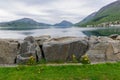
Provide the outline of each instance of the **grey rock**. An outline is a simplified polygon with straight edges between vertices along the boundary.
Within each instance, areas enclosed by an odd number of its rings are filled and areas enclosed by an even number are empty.
[[[97,44],[96,44],[88,50],[86,54],[87,54],[91,62],[99,62],[114,61],[120,61],[120,42],[118,41],[113,40],[115,41],[105,42],[101,42]]]
[[[88,56],[91,62],[101,62],[106,61],[106,55],[105,55],[107,47],[108,47],[109,43],[103,42],[99,42],[101,43],[96,44],[87,51],[86,53]]]
[[[113,34],[109,36],[111,38],[115,40],[119,35],[117,34]]]
[[[112,38],[100,36],[99,38],[98,36],[98,41],[101,42],[107,42],[114,41]]]
[[[35,41],[34,37],[30,36],[27,37],[23,40],[26,42],[34,43]]]
[[[109,45],[106,51],[106,57],[108,61],[120,61],[120,42],[111,42],[113,43],[109,43]]]
[[[45,35],[43,36],[35,37],[36,42],[37,40],[38,45],[42,45],[43,43],[44,42],[49,40],[50,38],[51,40],[51,36],[47,35]]]
[[[85,53],[88,49],[88,44],[87,42],[80,39],[81,38],[69,37],[62,37],[64,38],[59,38],[53,39],[47,42],[43,43],[43,49],[45,57],[48,62],[51,61],[65,61],[63,62],[72,60],[72,55],[75,55],[78,60],[79,60],[81,56],[85,54]]]
[[[14,64],[15,62],[15,57],[16,59],[18,48],[17,50],[18,46],[18,43],[14,42],[10,42],[7,40],[2,40],[1,38],[0,43],[0,64]]]
[[[26,55],[29,57],[24,56],[26,57],[20,56],[22,55],[17,55],[17,61],[16,59],[17,64],[28,64],[28,63],[30,60],[30,56]],[[32,56],[32,55],[31,54],[31,56]]]
[[[89,37],[88,41],[91,48],[92,47],[96,44],[99,43],[98,37],[94,36],[90,36],[92,37]]]
[[[32,36],[28,36],[28,38],[27,36],[21,44],[20,42],[20,46],[18,54],[20,55],[17,56],[16,63],[20,64],[18,63],[23,63],[29,61],[30,57],[33,56],[34,57],[36,61],[38,61],[42,58],[41,54],[41,50],[40,50],[39,46],[35,40]]]
[[[116,40],[120,40],[120,34],[116,39]]]

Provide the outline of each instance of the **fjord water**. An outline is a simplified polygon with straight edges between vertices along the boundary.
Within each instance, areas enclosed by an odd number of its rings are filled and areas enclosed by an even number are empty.
[[[38,37],[36,36],[50,35],[52,37],[64,37],[69,36],[82,37],[86,36],[83,32],[83,31],[92,30],[95,28],[79,28],[75,27],[67,28],[55,28],[51,27],[53,28],[44,29],[36,28],[38,29],[33,29],[29,28],[25,29],[20,29],[22,28],[17,29],[13,28],[15,29],[11,28],[2,28],[4,27],[0,28],[0,38],[4,38],[17,39],[22,39],[27,36],[34,36]]]

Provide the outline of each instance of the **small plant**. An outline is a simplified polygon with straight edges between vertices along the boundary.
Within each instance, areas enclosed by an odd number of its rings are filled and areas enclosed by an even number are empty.
[[[31,56],[30,55],[30,59],[29,59],[27,64],[29,65],[33,65],[37,63],[36,62],[35,57]]]
[[[25,66],[21,65],[18,65],[16,68],[17,71],[20,71],[25,69]]]
[[[90,64],[90,61],[87,54],[86,54],[82,56],[81,59],[81,63],[84,64]]]
[[[39,64],[46,64],[46,60],[45,59],[41,59],[38,63]]]
[[[76,58],[76,57],[73,53],[72,57],[72,61],[75,63],[79,62],[78,61]]]

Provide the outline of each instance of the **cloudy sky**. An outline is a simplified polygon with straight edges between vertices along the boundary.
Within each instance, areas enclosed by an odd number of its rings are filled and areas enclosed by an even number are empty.
[[[0,22],[7,21],[9,21],[22,18],[27,17],[27,18],[31,18],[38,21],[39,22],[53,23],[51,24],[59,22],[63,20],[67,20],[72,22],[74,23],[78,22],[84,18],[88,15],[98,10],[102,7],[114,1],[117,1],[115,0],[0,0]]]

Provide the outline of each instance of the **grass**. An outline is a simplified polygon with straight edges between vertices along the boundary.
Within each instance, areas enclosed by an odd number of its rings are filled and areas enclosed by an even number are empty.
[[[119,77],[120,71],[120,63],[107,63],[105,64],[88,65],[72,65],[56,66],[44,66],[46,65],[38,66],[26,66],[10,67],[1,67],[0,70],[0,80],[120,80],[120,75]]]

